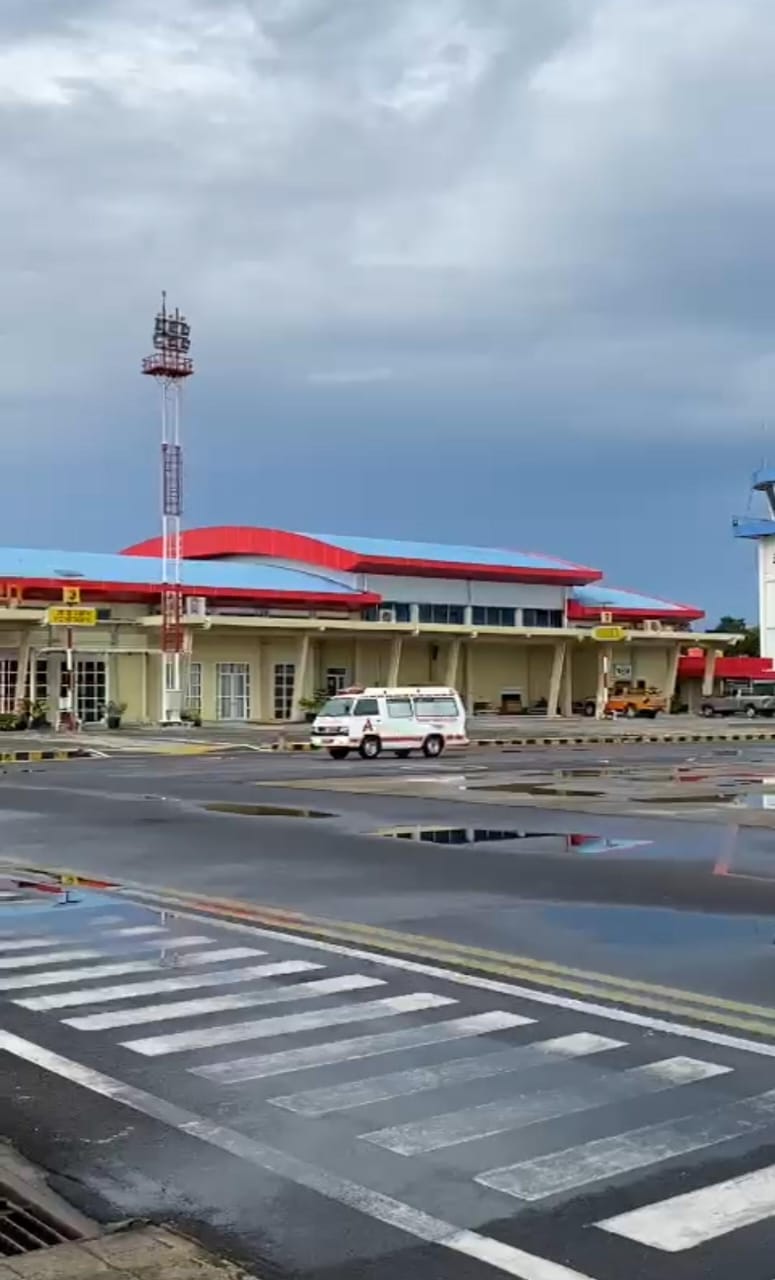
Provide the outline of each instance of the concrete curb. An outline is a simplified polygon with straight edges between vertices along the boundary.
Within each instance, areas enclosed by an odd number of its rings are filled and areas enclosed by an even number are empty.
[[[472,739],[468,747],[480,749],[499,747],[559,747],[597,745],[631,745],[677,743],[775,742],[775,731],[765,733],[735,733],[727,734],[677,733],[546,737],[496,738]],[[306,742],[291,742],[280,740],[265,745],[262,749],[269,751],[299,752],[310,751],[316,752],[324,750]]]
[[[46,761],[62,761],[79,758],[92,758],[92,752],[83,748],[75,749],[59,749],[21,750],[9,752],[0,752],[0,764],[19,763],[34,763]]]

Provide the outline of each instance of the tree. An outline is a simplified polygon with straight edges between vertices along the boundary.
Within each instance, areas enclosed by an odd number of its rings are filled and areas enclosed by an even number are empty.
[[[727,647],[727,651],[736,655],[758,657],[760,653],[760,645],[759,628],[755,626],[749,626],[744,618],[727,615],[723,615],[714,630],[719,633],[739,634],[744,637],[742,641]]]

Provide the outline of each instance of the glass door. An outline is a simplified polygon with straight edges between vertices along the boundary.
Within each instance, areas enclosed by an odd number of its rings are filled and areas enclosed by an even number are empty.
[[[219,663],[216,668],[217,684],[217,716],[219,720],[230,720],[237,721],[249,719],[249,665],[245,663]]]
[[[90,659],[78,658],[75,663],[76,709],[77,718],[83,723],[95,723],[101,719],[108,699],[107,690],[107,674],[105,661],[101,659]]]

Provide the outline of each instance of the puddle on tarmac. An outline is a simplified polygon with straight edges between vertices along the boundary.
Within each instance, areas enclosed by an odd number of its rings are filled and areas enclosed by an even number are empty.
[[[650,846],[652,842],[647,840],[607,838],[595,835],[478,827],[404,826],[379,830],[375,834],[389,838],[448,846],[465,846],[475,844],[490,844],[510,842],[535,842],[536,851],[557,853],[590,854],[601,854],[617,852]]]
[[[312,819],[322,819],[332,817],[332,813],[326,811],[267,805],[244,804],[228,802],[212,802],[202,806],[206,811],[211,812],[235,814],[254,817],[282,817]]]

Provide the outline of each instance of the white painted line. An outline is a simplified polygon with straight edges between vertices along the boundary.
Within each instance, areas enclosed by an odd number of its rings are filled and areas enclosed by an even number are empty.
[[[352,960],[376,963],[417,975],[440,979],[454,984],[527,1000],[531,1002],[581,1013],[620,1023],[680,1036],[707,1044],[734,1049],[760,1056],[775,1058],[775,1045],[664,1018],[660,1018],[612,1005],[605,1005],[513,983],[492,979],[352,946],[337,944],[269,928],[218,919],[216,923],[218,928],[345,957]],[[164,902],[180,918],[203,922],[204,916],[186,909],[187,905],[183,900],[165,897]],[[126,882],[125,887],[134,896],[159,905],[160,898],[140,886]],[[696,1014],[701,1019],[701,1007]]]
[[[596,1225],[607,1231],[659,1250],[674,1253],[695,1247],[733,1231],[752,1225],[775,1215],[775,1164],[765,1168],[692,1192],[682,1194],[600,1222]]]
[[[110,936],[130,937],[150,935],[169,934],[169,929],[163,926],[145,925],[147,926],[136,926],[119,928],[110,931]]]
[[[729,1067],[677,1057],[614,1073],[609,1071],[599,1079],[575,1088],[551,1090],[463,1109],[361,1135],[363,1139],[402,1155],[412,1155],[440,1149],[602,1106],[609,1103],[664,1091],[730,1072]]]
[[[146,1115],[180,1132],[337,1203],[421,1240],[473,1258],[519,1280],[591,1280],[586,1276],[570,1268],[446,1222],[393,1198],[371,1190],[200,1116],[123,1082],[56,1054],[10,1033],[0,1031],[0,1049],[139,1113]]]
[[[156,1056],[193,1049],[199,1049],[264,1037],[284,1035],[326,1027],[399,1015],[454,1004],[454,999],[431,993],[413,993],[407,995],[385,998],[367,1002],[337,1006],[330,1009],[318,1010],[214,1027],[208,1029],[122,1042],[124,1047],[146,1056]]]
[[[48,951],[32,956],[26,955],[0,959],[0,970],[8,970],[26,968],[47,964],[64,963],[104,957],[104,953],[93,949],[68,949],[60,951]]]
[[[305,961],[284,961],[233,969],[228,969],[206,973],[179,973],[177,976],[103,987],[82,988],[43,996],[14,1000],[15,1004],[34,1011],[42,1011],[129,999],[141,996],[176,992],[258,980],[269,977],[319,970],[326,966]]]
[[[623,1046],[624,1042],[586,1033],[579,1033],[486,1054],[450,1060],[434,1066],[405,1070],[269,1099],[273,1105],[307,1116],[320,1116],[390,1099],[448,1086],[530,1069]]]
[[[317,998],[328,995],[385,985],[384,979],[357,974],[323,979],[254,991],[158,1004],[64,1019],[65,1024],[76,1029],[90,1031],[184,1018],[192,1018],[228,1010]]]
[[[391,1032],[371,1034],[349,1039],[254,1056],[190,1069],[193,1073],[223,1084],[237,1083],[314,1067],[358,1060],[413,1048],[456,1041],[532,1024],[532,1019],[502,1011],[493,1011]]]
[[[10,978],[0,978],[0,991],[8,990],[31,989],[45,986],[69,984],[79,981],[138,972],[157,972],[166,968],[171,971],[179,966],[203,965],[225,960],[238,960],[264,955],[265,952],[248,947],[232,947],[184,956],[175,959],[175,966],[157,960],[140,960],[103,964],[84,968],[56,970]],[[99,952],[99,958],[105,958]],[[53,960],[49,954],[48,961]]]
[[[15,938],[4,941],[0,947],[0,952],[4,953],[8,952],[41,949],[56,946],[68,945],[72,942],[72,938],[51,936],[47,939],[42,941],[39,937],[27,938]]]
[[[491,1170],[476,1177],[478,1183],[527,1201],[535,1201],[624,1173],[643,1168],[729,1141],[771,1126],[775,1120],[775,1089],[759,1096],[741,1099],[702,1115],[684,1117],[595,1140],[503,1168]]]

